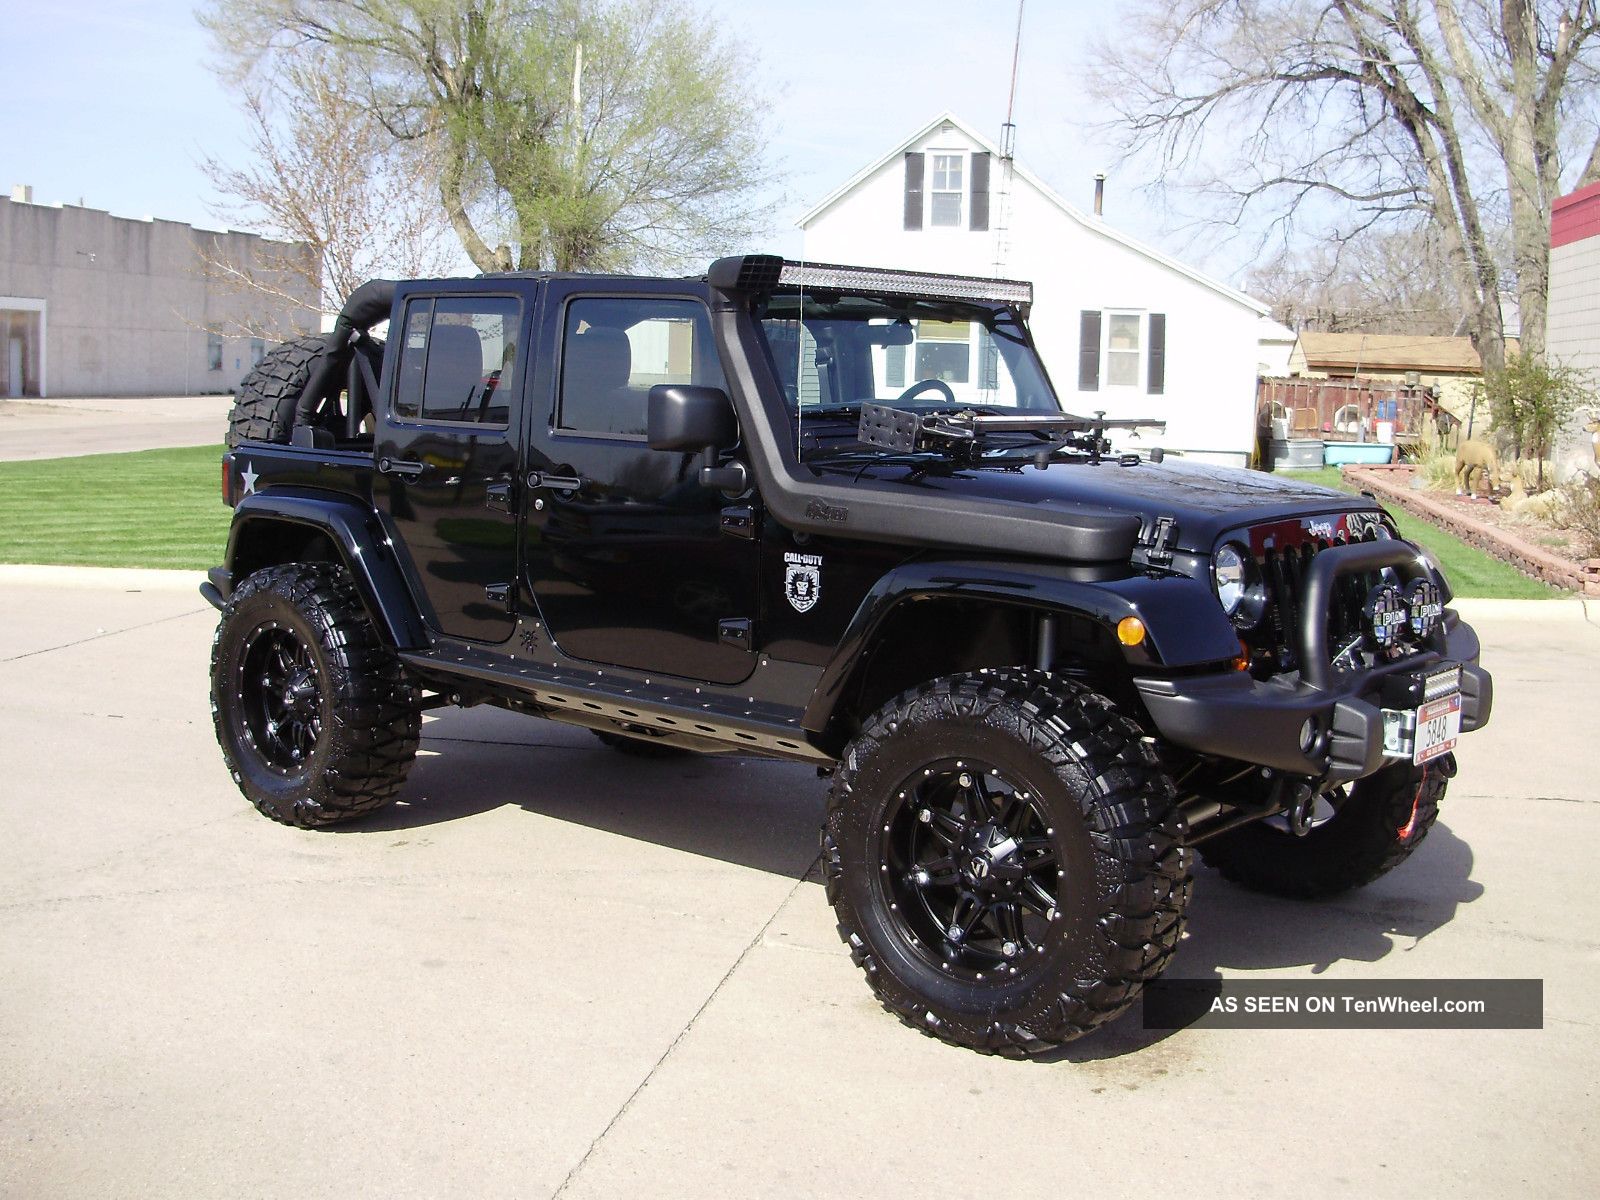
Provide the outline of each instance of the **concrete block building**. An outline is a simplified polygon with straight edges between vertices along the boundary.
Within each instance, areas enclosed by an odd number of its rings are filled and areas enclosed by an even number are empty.
[[[307,244],[275,242],[242,232],[214,232],[160,219],[127,219],[82,206],[34,204],[30,187],[16,187],[9,199],[0,198],[0,397],[41,396],[187,395],[230,392],[270,344],[320,328],[319,273],[314,249]],[[274,295],[225,280],[212,264],[221,263],[270,281]]]

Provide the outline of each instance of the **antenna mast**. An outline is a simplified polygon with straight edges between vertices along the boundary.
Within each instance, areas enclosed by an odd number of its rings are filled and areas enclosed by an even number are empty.
[[[1001,133],[998,187],[996,191],[994,208],[995,222],[995,252],[993,271],[995,277],[1004,277],[1009,253],[1009,208],[1014,169],[1015,133],[1014,114],[1020,55],[1020,43],[1025,0],[1018,0],[1017,16],[1006,117]]]

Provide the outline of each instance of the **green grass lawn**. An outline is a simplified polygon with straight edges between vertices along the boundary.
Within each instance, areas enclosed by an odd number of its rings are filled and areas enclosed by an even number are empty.
[[[131,567],[204,569],[222,562],[231,513],[220,497],[220,464],[222,445],[16,462],[0,462],[0,562]]]
[[[1468,544],[1451,534],[1398,508],[1391,510],[1402,537],[1427,549],[1442,568],[1456,595],[1463,597],[1529,599],[1555,598],[1569,594],[1524,574],[1506,563]],[[1283,476],[1355,493],[1360,491],[1346,482],[1338,468],[1326,467],[1319,470],[1276,472]]]
[[[220,500],[219,461],[223,447],[212,446],[21,462],[0,462],[0,562],[191,569],[205,569],[222,561],[231,513]],[[1564,594],[1398,509],[1394,514],[1402,535],[1428,549],[1441,564],[1458,596],[1545,599]],[[1335,467],[1283,474],[1351,492]]]

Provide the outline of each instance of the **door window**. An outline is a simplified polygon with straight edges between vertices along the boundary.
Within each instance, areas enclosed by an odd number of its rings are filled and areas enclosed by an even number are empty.
[[[520,320],[520,302],[510,297],[419,297],[408,301],[402,332],[403,341],[393,404],[394,415],[399,419],[506,426],[509,421],[509,399],[515,367]]]
[[[645,438],[648,389],[657,384],[686,384],[726,387],[704,307],[698,301],[644,298],[585,298],[574,300],[567,308],[563,343],[561,384],[557,425],[562,430],[594,435]]]

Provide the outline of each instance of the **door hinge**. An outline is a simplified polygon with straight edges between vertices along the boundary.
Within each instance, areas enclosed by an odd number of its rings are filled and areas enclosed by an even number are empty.
[[[489,508],[504,513],[509,514],[513,512],[514,502],[513,485],[509,482],[495,482],[488,485],[486,489],[485,505]]]
[[[485,590],[486,597],[490,602],[499,606],[508,613],[513,612],[513,589],[510,583],[494,583],[486,585]]]
[[[756,535],[756,515],[753,506],[742,505],[723,508],[720,514],[720,529],[722,533],[743,539],[754,539]]]
[[[731,618],[720,620],[718,624],[719,639],[721,643],[748,650],[752,647],[752,621],[747,618]]]

